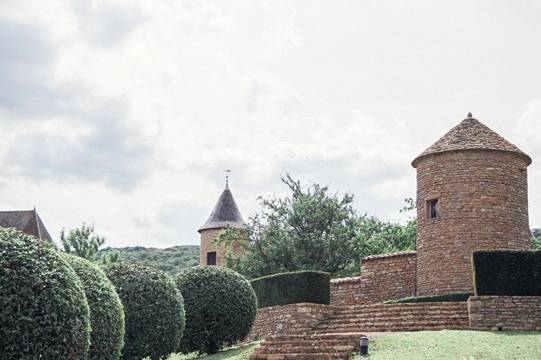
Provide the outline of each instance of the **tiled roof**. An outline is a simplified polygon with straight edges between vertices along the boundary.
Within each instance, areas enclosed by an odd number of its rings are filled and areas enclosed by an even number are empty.
[[[0,227],[7,228],[14,228],[27,234],[43,240],[47,240],[53,242],[46,228],[41,219],[35,210],[28,210],[26,211],[0,211]]]
[[[517,153],[527,158],[529,165],[531,162],[531,158],[517,147],[476,119],[471,117],[471,113],[462,122],[453,128],[427,149],[413,160],[412,166],[415,167],[420,159],[428,155],[438,153],[461,150],[491,150],[512,152]]]
[[[210,229],[216,229],[225,228],[227,225],[240,227],[244,225],[244,221],[236,204],[230,189],[227,186],[222,193],[214,209],[206,222],[198,231]]]

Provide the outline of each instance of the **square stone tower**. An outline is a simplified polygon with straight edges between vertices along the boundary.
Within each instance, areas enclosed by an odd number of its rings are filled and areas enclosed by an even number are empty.
[[[487,249],[529,249],[531,236],[528,217],[527,168],[531,163],[531,158],[515,146],[470,115],[412,161],[412,165],[417,171],[417,295],[442,294],[452,292],[473,291],[471,257],[472,251]]]

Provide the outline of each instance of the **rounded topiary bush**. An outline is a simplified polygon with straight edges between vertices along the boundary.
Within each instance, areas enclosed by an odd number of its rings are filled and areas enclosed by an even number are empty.
[[[257,306],[256,296],[249,282],[241,275],[229,269],[215,266],[190,268],[177,276],[177,285],[184,297],[186,313],[186,327],[180,350],[186,352],[215,353],[224,346],[233,345],[247,336],[255,319]]]
[[[0,353],[2,359],[43,359],[76,360],[86,359],[90,341],[89,307],[80,281],[74,271],[51,246],[42,241],[12,229],[0,229]]]
[[[85,259],[73,255],[63,254],[63,256],[74,270],[81,281],[90,309],[91,339],[91,343],[89,351],[89,360],[116,360],[120,358],[122,349],[124,345],[124,313],[121,301],[112,283],[98,266]]]
[[[148,357],[152,359],[161,359],[176,351],[179,345],[184,328],[184,309],[182,296],[172,279],[165,273],[157,269],[141,265],[128,263],[115,263],[106,268],[107,275],[116,288],[124,307],[126,332],[123,359],[130,360],[136,360]]]

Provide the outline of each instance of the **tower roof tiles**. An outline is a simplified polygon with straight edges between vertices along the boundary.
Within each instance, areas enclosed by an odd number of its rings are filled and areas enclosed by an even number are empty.
[[[428,155],[452,151],[467,150],[490,150],[511,152],[516,153],[526,158],[529,164],[532,162],[531,158],[517,147],[482,123],[476,119],[469,113],[467,118],[449,131],[412,161],[412,166],[416,167],[419,160]]]
[[[227,225],[240,227],[244,225],[244,221],[231,192],[228,186],[226,186],[207,221],[205,223],[198,231],[199,232],[204,230],[225,228]]]

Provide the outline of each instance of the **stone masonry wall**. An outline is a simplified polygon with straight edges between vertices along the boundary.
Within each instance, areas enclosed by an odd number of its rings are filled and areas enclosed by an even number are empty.
[[[366,304],[376,303],[392,299],[397,299],[410,296],[414,296],[416,292],[416,253],[413,251],[365,257],[362,261],[361,268],[361,276],[341,279],[335,279],[331,281],[331,305],[343,305]]]
[[[256,319],[246,340],[255,340],[270,335],[274,335],[289,331],[309,330],[314,328],[315,324],[334,312],[335,308],[333,306],[309,303],[295,303],[297,304],[279,305],[257,309]]]
[[[216,265],[222,265],[225,260],[224,255],[224,251],[223,246],[218,246],[213,243],[214,238],[222,229],[208,229],[201,231],[200,254],[200,260],[199,262],[200,266],[205,266],[207,259],[207,252],[216,251]]]
[[[527,296],[471,296],[468,301],[468,307],[470,323],[470,327],[477,330],[491,330],[495,331],[500,330],[506,331],[510,330],[519,331],[541,331],[541,297]]]
[[[469,150],[432,154],[424,157],[417,162],[417,295],[424,295],[473,290],[471,260],[471,251],[489,249],[530,249],[530,233],[528,219],[527,176],[527,159],[515,153],[484,150]],[[437,219],[427,218],[427,201],[438,198],[440,215]]]

